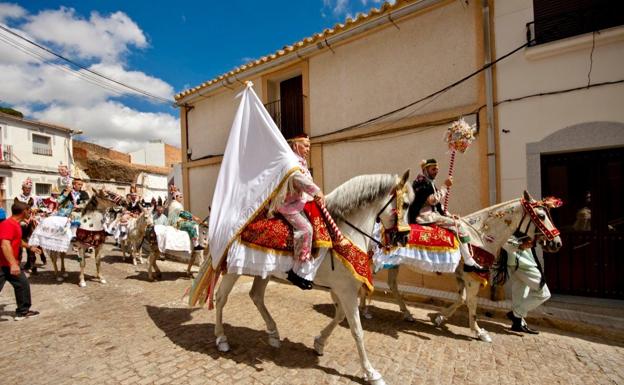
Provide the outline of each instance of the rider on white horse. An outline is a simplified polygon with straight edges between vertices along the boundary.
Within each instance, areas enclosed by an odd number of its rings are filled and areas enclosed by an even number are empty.
[[[477,272],[488,271],[476,263],[472,256],[468,245],[469,237],[464,225],[458,220],[459,218],[451,215],[443,209],[441,203],[446,195],[448,189],[453,183],[452,176],[444,181],[444,186],[439,188],[435,185],[434,181],[439,171],[436,159],[428,159],[421,162],[422,173],[418,175],[414,181],[412,186],[416,196],[409,209],[408,219],[410,223],[416,223],[422,225],[428,225],[432,224],[452,230],[458,236],[460,252],[464,262],[464,271],[471,272]]]
[[[287,276],[288,280],[303,290],[312,289],[312,281],[305,278],[311,271],[315,271],[315,264],[311,257],[313,230],[311,223],[303,212],[304,205],[311,200],[317,200],[324,204],[324,196],[321,190],[314,182],[308,167],[306,159],[310,150],[310,139],[305,133],[288,140],[288,141],[299,162],[300,172],[294,172],[284,184],[276,197],[272,200],[268,216],[272,216],[275,211],[279,212],[290,224],[293,228],[294,264]]]

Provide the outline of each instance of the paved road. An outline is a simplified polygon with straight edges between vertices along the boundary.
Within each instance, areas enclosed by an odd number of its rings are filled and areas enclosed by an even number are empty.
[[[185,266],[174,262],[162,262],[163,281],[154,283],[146,281],[145,266],[135,267],[121,260],[119,253],[107,245],[103,266],[108,285],[88,281],[88,288],[78,288],[77,262],[74,258],[67,263],[71,273],[67,283],[57,284],[48,267],[32,278],[33,308],[42,311],[39,317],[17,322],[11,318],[15,306],[12,289],[8,284],[0,295],[0,383],[7,384],[264,384],[336,384],[363,383],[353,340],[347,327],[338,327],[328,342],[323,358],[315,356],[311,348],[313,338],[328,321],[333,310],[328,293],[321,291],[302,292],[290,286],[274,283],[267,290],[267,304],[278,324],[284,343],[279,351],[267,345],[263,322],[247,294],[251,281],[243,279],[231,296],[225,314],[232,351],[221,355],[215,349],[213,332],[214,312],[186,307],[180,297],[190,282],[183,273]],[[390,384],[624,384],[624,341],[543,328],[540,336],[521,336],[509,331],[504,320],[485,320],[481,323],[491,332],[495,342],[487,344],[471,339],[467,328],[465,315],[457,315],[446,330],[435,329],[427,319],[431,309],[412,308],[418,323],[405,323],[394,306],[377,301],[373,310],[377,319],[363,321],[366,343],[371,361]],[[87,271],[94,273],[94,259],[87,258]]]

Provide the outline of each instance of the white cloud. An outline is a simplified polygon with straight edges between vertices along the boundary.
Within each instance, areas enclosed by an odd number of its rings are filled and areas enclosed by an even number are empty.
[[[0,23],[4,23],[10,19],[18,19],[23,17],[27,14],[26,10],[17,4],[9,3],[0,3]]]
[[[72,73],[68,64],[24,41],[0,31],[0,101],[22,111],[27,117],[46,122],[55,123],[83,131],[85,139],[122,151],[130,151],[143,147],[147,140],[162,139],[169,144],[180,145],[179,119],[176,115],[164,112],[144,112],[127,106],[112,98],[121,95],[135,95],[131,90],[121,90],[119,85],[97,78],[96,82],[115,87],[116,92],[90,83]],[[13,4],[0,3],[0,20],[11,20],[11,29],[20,35],[51,48],[103,75],[161,97],[173,100],[174,88],[165,81],[128,66],[124,59],[133,50],[146,48],[148,44],[145,35],[138,25],[121,11],[105,15],[92,12],[87,19],[69,8],[42,11],[36,14],[30,14],[21,7]],[[7,44],[2,39],[9,39],[14,44],[21,44],[43,56],[46,63],[26,54]],[[80,69],[83,75],[95,77]]]
[[[96,12],[92,12],[88,20],[76,15],[74,9],[62,7],[58,10],[46,10],[29,17],[29,21],[21,28],[40,41],[51,43],[60,48],[64,54],[75,56],[84,59],[98,59],[106,61],[117,61],[124,54],[128,52],[130,46],[141,48],[147,47],[147,40],[141,29],[123,12],[116,12],[104,17]]]
[[[146,141],[152,139],[162,139],[167,143],[180,146],[179,122],[178,118],[166,113],[141,112],[116,102],[108,101],[89,107],[53,105],[41,111],[35,113],[36,118],[47,122],[59,124],[83,131],[88,140],[106,147],[111,147],[124,152],[132,151],[143,147]]]

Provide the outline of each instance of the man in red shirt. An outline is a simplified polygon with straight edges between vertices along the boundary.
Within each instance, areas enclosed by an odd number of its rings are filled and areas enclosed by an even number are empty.
[[[26,243],[22,241],[22,233],[20,222],[29,219],[30,215],[30,206],[22,202],[15,202],[12,206],[12,216],[0,223],[0,292],[7,280],[13,286],[17,304],[15,320],[21,320],[25,318],[37,316],[40,312],[30,310],[31,304],[31,298],[29,282],[24,273],[20,268],[18,254],[21,246],[28,248],[35,253],[41,253],[40,249],[36,247],[29,247]]]

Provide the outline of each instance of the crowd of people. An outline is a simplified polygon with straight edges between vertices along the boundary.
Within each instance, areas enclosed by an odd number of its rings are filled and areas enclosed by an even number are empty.
[[[22,182],[21,192],[14,198],[10,208],[12,214],[7,217],[7,211],[0,207],[0,292],[7,281],[13,286],[17,305],[14,320],[20,320],[35,316],[40,313],[31,309],[31,300],[29,275],[37,273],[37,257],[39,257],[43,266],[47,263],[45,254],[39,247],[29,246],[28,240],[41,219],[50,216],[67,217],[74,238],[79,225],[81,212],[91,198],[82,179],[74,178],[60,189],[56,186],[52,187],[49,196],[44,197],[33,194],[33,183],[30,177]],[[206,223],[183,208],[183,194],[173,185],[169,185],[169,198],[164,200],[160,197],[145,201],[138,192],[136,186],[132,185],[124,200],[116,210],[120,222],[142,214],[144,209],[151,209],[154,225],[163,225],[172,226],[187,233],[196,251],[204,248],[198,242],[199,223]],[[26,260],[22,262],[24,254]]]

